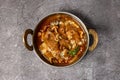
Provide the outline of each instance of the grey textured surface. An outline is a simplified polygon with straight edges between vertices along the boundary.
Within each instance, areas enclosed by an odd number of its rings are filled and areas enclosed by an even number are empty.
[[[120,0],[0,0],[0,80],[120,80]],[[71,67],[65,68],[56,68],[49,66],[45,64],[36,56],[35,52],[31,52],[27,50],[24,46],[22,42],[22,34],[23,34],[25,30],[29,28],[34,29],[37,24],[45,15],[55,11],[65,11],[70,12],[76,15],[83,20],[83,21],[87,26],[89,28],[95,28],[98,33],[99,37],[99,42],[97,48],[92,52],[88,52],[86,56],[83,59],[83,60]],[[31,41],[31,36],[29,36],[29,44]]]

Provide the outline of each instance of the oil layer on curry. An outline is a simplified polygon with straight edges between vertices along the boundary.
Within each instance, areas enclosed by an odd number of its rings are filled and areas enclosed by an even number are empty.
[[[60,13],[62,14],[56,14],[49,16],[43,20],[39,26],[40,27],[37,34],[37,45],[39,49],[39,50],[42,54],[51,64],[55,64],[62,65],[67,64],[65,65],[71,64],[77,60],[83,55],[85,51],[87,46],[86,47],[87,41],[87,37],[86,33],[80,24],[81,23],[79,23],[74,19],[70,16],[65,14]]]

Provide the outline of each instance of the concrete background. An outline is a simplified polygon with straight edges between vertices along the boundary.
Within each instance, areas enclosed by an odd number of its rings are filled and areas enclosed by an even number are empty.
[[[0,0],[0,80],[120,80],[120,0]],[[55,68],[47,65],[42,62],[33,51],[28,51],[24,46],[22,42],[22,36],[25,30],[29,28],[34,29],[38,22],[46,15],[55,11],[65,11],[70,12],[76,15],[83,20],[83,21],[87,26],[89,28],[94,28],[98,32],[99,38],[99,42],[97,48],[92,52],[88,52],[86,56],[83,59],[83,60],[71,67],[65,68]],[[31,41],[31,36],[27,36],[29,37],[29,43],[32,44]]]

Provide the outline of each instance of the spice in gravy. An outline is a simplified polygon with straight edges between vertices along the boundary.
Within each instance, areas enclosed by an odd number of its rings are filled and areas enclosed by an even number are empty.
[[[55,14],[47,17],[40,23],[39,27],[40,27],[37,34],[37,45],[43,56],[52,64],[65,65],[63,64],[67,65],[72,63],[79,59],[84,53],[86,49],[87,45],[86,47],[87,41],[87,37],[86,33],[82,27],[79,22],[77,22],[74,18],[69,15],[64,14],[60,13],[61,14]]]

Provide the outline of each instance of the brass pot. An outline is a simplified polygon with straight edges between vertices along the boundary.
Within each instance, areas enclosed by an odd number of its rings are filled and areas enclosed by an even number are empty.
[[[72,17],[81,24],[82,28],[84,28],[85,31],[87,35],[87,40],[88,38],[87,42],[88,41],[86,45],[87,45],[86,51],[84,53],[77,61],[69,65],[66,66],[68,66],[72,65],[78,62],[85,56],[87,51],[90,50],[88,51],[93,51],[97,45],[98,41],[98,36],[97,32],[93,29],[87,29],[84,23],[76,16],[70,13],[66,12],[55,12],[53,13],[52,13],[45,17],[46,18],[51,15],[62,13],[63,14],[70,15]],[[45,59],[37,47],[37,44],[35,40],[37,35],[37,30],[39,25],[42,21],[44,18],[38,23],[38,24],[35,28],[34,30],[30,29],[27,29],[24,34],[23,37],[23,42],[26,48],[31,51],[34,49],[36,53],[41,59],[42,61],[50,65],[58,67],[64,67],[67,65],[60,66],[52,64],[47,60]],[[27,37],[29,33],[30,34],[32,35],[32,45],[30,46],[27,41]],[[93,39],[93,41],[92,45],[89,45],[90,40],[89,39],[89,35],[92,35]]]

